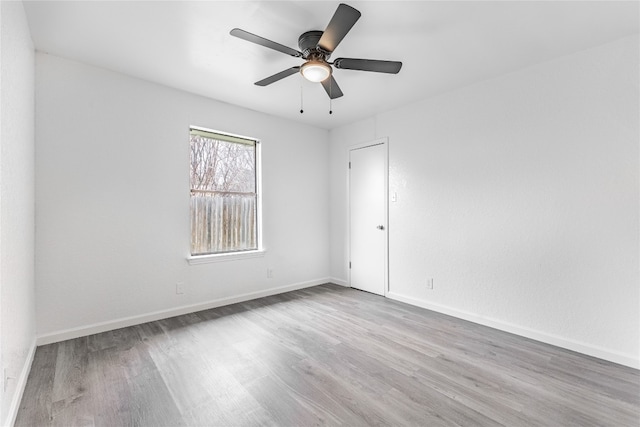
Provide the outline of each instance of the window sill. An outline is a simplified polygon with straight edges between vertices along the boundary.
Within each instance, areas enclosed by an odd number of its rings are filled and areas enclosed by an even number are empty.
[[[222,262],[246,259],[262,257],[266,254],[266,250],[262,249],[257,250],[220,254],[200,255],[187,257],[187,261],[190,265],[194,265],[210,263]]]

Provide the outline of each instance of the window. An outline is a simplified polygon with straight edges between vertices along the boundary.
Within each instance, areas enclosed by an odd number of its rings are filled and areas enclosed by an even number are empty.
[[[258,237],[258,191],[257,178],[258,140],[250,139],[197,128],[190,128],[190,135],[191,256],[257,250],[259,246]]]

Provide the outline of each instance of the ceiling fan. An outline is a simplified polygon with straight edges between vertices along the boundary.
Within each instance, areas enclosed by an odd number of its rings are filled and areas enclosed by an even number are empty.
[[[299,51],[259,36],[253,34],[238,28],[231,30],[230,34],[241,39],[305,60],[301,66],[295,66],[254,83],[259,86],[266,86],[298,72],[311,82],[320,82],[331,99],[340,98],[343,94],[334,78],[332,68],[386,73],[397,74],[403,66],[401,62],[393,61],[347,58],[339,58],[330,63],[329,57],[360,17],[361,13],[354,8],[345,4],[340,4],[334,14],[325,31],[308,31],[302,34],[298,40]]]

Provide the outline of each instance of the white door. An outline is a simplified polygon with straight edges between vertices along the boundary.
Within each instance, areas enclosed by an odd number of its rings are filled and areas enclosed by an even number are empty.
[[[351,287],[381,295],[385,295],[387,255],[387,233],[386,216],[387,208],[386,155],[387,151],[385,142],[377,144],[350,150],[349,200],[350,200],[350,282]]]

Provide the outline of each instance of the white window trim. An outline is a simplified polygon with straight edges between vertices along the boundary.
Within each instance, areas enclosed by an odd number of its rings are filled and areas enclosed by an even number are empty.
[[[231,136],[255,141],[256,153],[256,174],[257,210],[257,241],[258,249],[245,251],[238,251],[222,253],[197,255],[188,255],[186,259],[189,265],[195,265],[239,260],[264,257],[266,250],[262,247],[263,243],[262,199],[262,151],[261,140],[256,138],[195,126],[190,126],[190,129],[194,129],[203,131],[229,135]]]
[[[212,254],[189,256],[187,258],[188,265],[197,265],[201,264],[223,262],[264,257],[266,253],[266,249],[260,249],[256,250]]]

